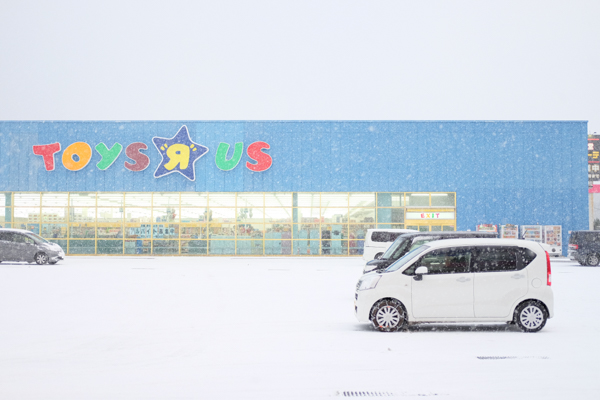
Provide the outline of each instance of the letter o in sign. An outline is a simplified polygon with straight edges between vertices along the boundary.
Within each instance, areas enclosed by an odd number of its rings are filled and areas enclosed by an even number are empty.
[[[62,161],[65,168],[71,171],[77,171],[82,169],[88,164],[91,159],[92,155],[92,151],[91,146],[84,142],[77,142],[68,146],[64,151],[62,157]],[[78,157],[77,162],[74,158],[74,155]]]

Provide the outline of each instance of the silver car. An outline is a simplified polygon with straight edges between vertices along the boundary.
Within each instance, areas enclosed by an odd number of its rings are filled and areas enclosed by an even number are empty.
[[[23,261],[31,263],[35,262],[38,264],[55,264],[59,261],[64,259],[65,254],[62,248],[58,244],[52,243],[32,232],[18,229],[8,229],[4,228],[0,230],[0,262],[5,261]]]

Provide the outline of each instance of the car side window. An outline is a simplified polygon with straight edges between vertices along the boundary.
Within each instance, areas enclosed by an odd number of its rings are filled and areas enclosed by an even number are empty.
[[[473,272],[487,272],[510,271],[514,271],[518,269],[517,256],[517,248],[505,246],[492,246],[479,248],[473,258]]]
[[[13,236],[12,241],[18,243],[26,243],[26,237],[23,235],[17,233],[13,233]]]
[[[519,270],[524,268],[532,262],[537,256],[535,252],[530,249],[524,248],[518,248],[517,251],[517,269],[520,269]]]
[[[11,241],[10,235],[9,232],[0,232],[0,240],[3,241]]]
[[[470,248],[464,247],[459,247],[455,248],[450,248],[435,250],[425,255],[419,260],[405,271],[404,274],[409,275],[414,275],[414,271],[420,266],[424,266],[428,268],[428,275],[433,274],[443,274],[464,273],[468,273],[470,269],[471,253]]]
[[[28,236],[24,235],[20,235],[22,238],[23,243],[30,244],[35,244],[35,243],[34,239]]]

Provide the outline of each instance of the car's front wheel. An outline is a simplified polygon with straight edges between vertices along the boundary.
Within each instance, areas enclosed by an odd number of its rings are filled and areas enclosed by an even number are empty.
[[[586,260],[586,264],[590,266],[598,266],[600,263],[600,257],[598,254],[594,253],[593,253],[589,255]]]
[[[35,258],[35,262],[40,265],[46,264],[48,261],[48,257],[45,253],[41,252],[40,252],[36,254],[34,258]]]
[[[517,307],[514,318],[517,325],[523,332],[531,333],[540,331],[545,326],[548,316],[546,309],[539,301],[530,300],[523,303]]]
[[[384,299],[375,304],[371,314],[372,316],[371,320],[375,328],[384,332],[392,332],[401,330],[407,325],[407,316],[406,311],[403,305],[400,301],[393,299]]]

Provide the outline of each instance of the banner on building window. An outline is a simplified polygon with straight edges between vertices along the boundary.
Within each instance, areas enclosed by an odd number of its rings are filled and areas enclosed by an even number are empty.
[[[588,136],[588,185],[589,193],[600,193],[600,136]]]

